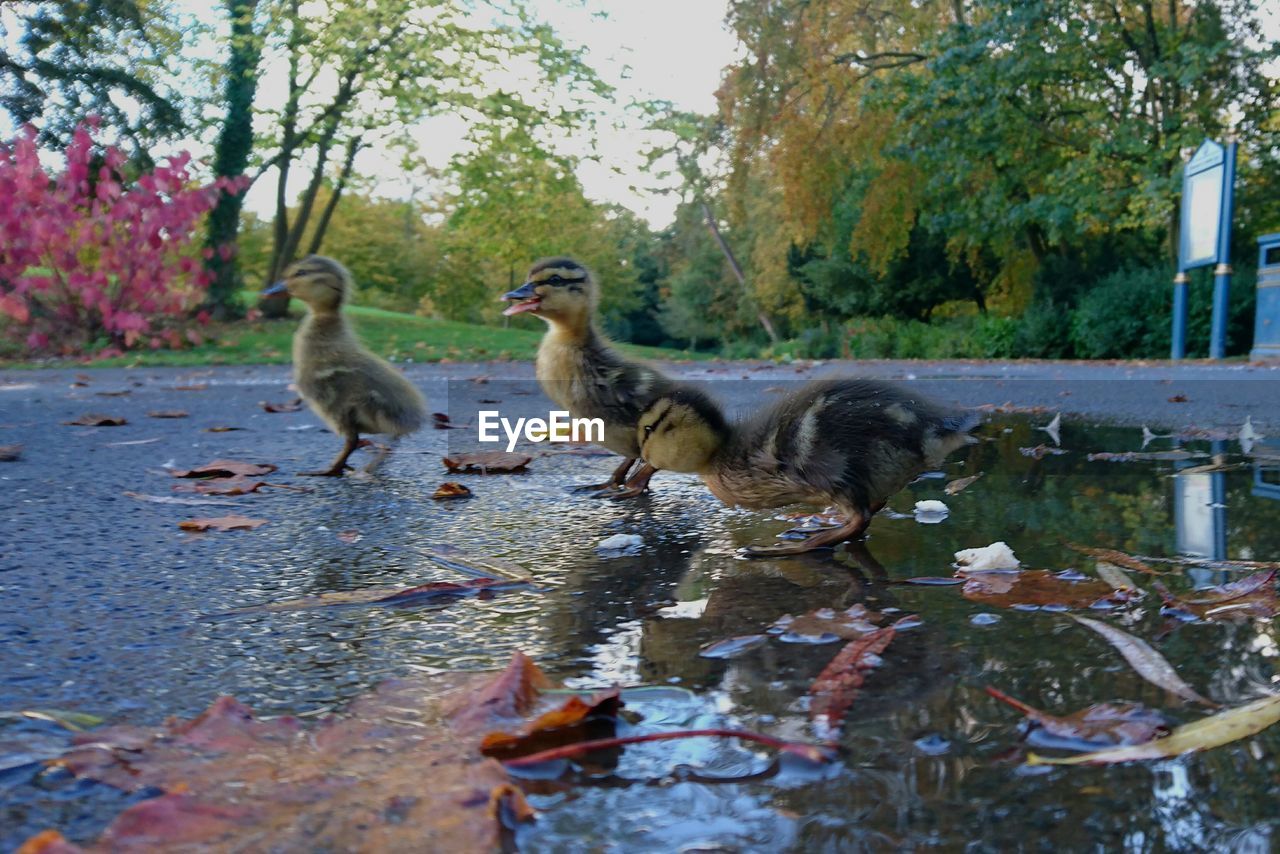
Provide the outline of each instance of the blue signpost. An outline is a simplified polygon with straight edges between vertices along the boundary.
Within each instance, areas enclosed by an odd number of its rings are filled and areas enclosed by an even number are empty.
[[[1237,143],[1230,139],[1226,149],[1211,140],[1205,140],[1184,168],[1178,270],[1174,280],[1171,357],[1175,360],[1185,358],[1186,340],[1188,270],[1214,264],[1214,287],[1210,358],[1219,359],[1225,355],[1230,281],[1232,270],[1230,266],[1230,245]]]

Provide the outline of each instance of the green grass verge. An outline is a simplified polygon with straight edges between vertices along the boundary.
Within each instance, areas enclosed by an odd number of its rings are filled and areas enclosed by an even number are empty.
[[[397,361],[432,362],[445,361],[528,360],[534,358],[542,333],[542,329],[500,328],[429,318],[368,307],[352,306],[346,310],[361,340],[375,353]],[[298,324],[297,316],[288,320],[243,322],[214,326],[206,331],[206,343],[183,350],[137,350],[118,357],[73,361],[77,367],[127,367],[277,364],[290,362],[291,341]],[[620,344],[622,351],[643,358],[666,360],[707,359],[709,355],[676,350]],[[50,363],[0,360],[0,368],[51,367]],[[300,316],[303,310],[295,300],[292,313]]]

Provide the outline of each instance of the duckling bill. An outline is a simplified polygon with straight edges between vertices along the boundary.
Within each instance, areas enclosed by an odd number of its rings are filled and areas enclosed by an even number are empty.
[[[549,325],[539,347],[535,368],[539,384],[550,399],[574,418],[600,418],[604,423],[604,446],[625,458],[606,483],[583,487],[611,498],[628,498],[643,494],[656,468],[645,463],[627,478],[640,456],[635,427],[641,414],[653,400],[676,389],[676,385],[659,371],[621,356],[596,329],[594,318],[600,290],[589,270],[569,257],[552,257],[534,263],[523,286],[502,296],[512,304],[503,312],[508,316],[531,312]]]
[[[295,385],[308,405],[345,442],[342,450],[327,470],[302,473],[311,476],[342,476],[348,467],[347,460],[358,446],[360,434],[386,434],[394,440],[420,429],[427,419],[426,402],[420,391],[388,363],[361,345],[341,311],[354,287],[350,272],[334,259],[312,255],[287,267],[283,280],[265,291],[264,295],[286,292],[306,303],[309,312],[293,338],[293,365]],[[370,470],[382,460],[380,456],[369,465]]]
[[[897,493],[923,472],[939,467],[948,454],[976,440],[967,434],[979,421],[973,414],[950,412],[894,384],[865,380],[837,379],[814,381],[740,423],[730,423],[714,400],[698,390],[683,388],[655,400],[638,419],[637,439],[643,459],[659,469],[698,473],[712,492],[725,503],[759,510],[797,503],[821,506],[836,505],[846,523],[796,543],[750,547],[744,552],[756,556],[798,554],[862,536],[874,515]]]

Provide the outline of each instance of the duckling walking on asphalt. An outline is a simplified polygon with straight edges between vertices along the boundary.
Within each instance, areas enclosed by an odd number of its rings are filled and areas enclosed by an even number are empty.
[[[313,255],[289,265],[281,281],[262,293],[266,295],[286,292],[304,302],[310,310],[293,338],[293,368],[295,385],[312,410],[345,440],[342,451],[327,470],[302,473],[311,476],[342,476],[348,467],[347,460],[358,446],[360,434],[387,434],[394,440],[420,429],[426,421],[426,402],[420,391],[388,363],[366,349],[356,337],[341,311],[354,287],[350,273],[334,259]],[[369,472],[381,462],[385,452],[367,466]]]
[[[727,422],[718,404],[698,390],[681,389],[655,400],[640,417],[636,436],[644,460],[659,469],[698,473],[713,493],[727,504],[762,509],[800,503],[821,506],[836,505],[846,520],[842,526],[820,532],[800,542],[745,548],[747,555],[762,556],[798,554],[860,537],[887,500],[924,472],[938,467],[949,453],[976,440],[966,434],[979,422],[972,413],[952,413],[894,384],[864,380],[837,379],[814,381],[739,424]]]
[[[640,456],[636,427],[640,415],[654,400],[677,389],[675,383],[652,367],[627,359],[617,353],[595,327],[594,316],[599,296],[598,286],[586,267],[567,257],[554,257],[535,262],[523,286],[502,296],[512,303],[503,314],[531,313],[545,321],[549,328],[538,349],[535,374],[544,392],[558,406],[570,412],[572,418],[600,418],[604,423],[604,447],[625,457],[608,482],[582,488],[595,491],[603,497],[626,498],[642,495],[657,468],[644,463],[628,480],[628,474]]]

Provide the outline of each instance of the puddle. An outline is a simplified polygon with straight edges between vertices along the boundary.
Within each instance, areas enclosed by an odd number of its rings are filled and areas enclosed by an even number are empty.
[[[783,615],[853,607],[924,620],[894,640],[848,715],[838,765],[822,774],[775,765],[772,754],[748,745],[704,739],[628,746],[612,769],[525,783],[541,819],[519,839],[527,851],[841,850],[930,847],[1174,849],[1274,847],[1280,729],[1203,754],[1164,762],[1099,769],[1024,769],[1017,714],[985,694],[987,684],[1054,714],[1112,700],[1141,702],[1183,723],[1201,715],[1137,676],[1105,641],[1053,608],[1023,611],[965,599],[959,586],[900,582],[949,576],[954,552],[1004,540],[1027,568],[1094,575],[1094,560],[1067,547],[1067,542],[1157,557],[1187,552],[1243,560],[1280,560],[1280,461],[1265,442],[1244,458],[1238,444],[1144,440],[1140,430],[1062,424],[1062,454],[1023,452],[1052,441],[1027,420],[1005,416],[982,429],[989,440],[953,456],[942,476],[920,479],[873,522],[866,547],[773,560],[739,560],[738,547],[772,540],[796,522],[723,508],[692,478],[660,474],[649,500],[614,504],[569,494],[568,485],[598,480],[613,461],[564,453],[536,458],[527,476],[467,478],[475,498],[451,506],[429,498],[444,477],[436,448],[398,456],[378,484],[319,483],[303,519],[295,495],[265,494],[252,508],[273,523],[253,533],[180,538],[171,529],[173,510],[119,500],[111,520],[85,521],[82,542],[49,545],[41,572],[2,571],[0,709],[64,708],[137,724],[196,714],[219,694],[233,694],[263,714],[320,714],[396,674],[499,667],[519,647],[572,688],[641,683],[687,688],[636,700],[643,727],[745,727],[788,739],[813,738],[803,703],[810,683],[840,647],[840,643],[784,643],[774,634],[718,659],[697,654],[712,642],[762,634]],[[1189,623],[1162,614],[1158,595],[1150,594],[1103,617],[1154,643],[1190,684],[1220,703],[1235,705],[1277,687],[1275,622]],[[43,724],[0,722],[0,753],[29,760],[0,762],[0,846],[9,848],[37,830],[55,826],[75,840],[90,840],[129,800],[104,788],[41,771],[35,760],[56,750],[59,731]],[[444,542],[522,565],[539,586],[419,608],[350,607],[208,616],[311,594],[461,579],[423,552]],[[1175,593],[1239,577],[1243,574],[1154,563]],[[639,553],[600,554],[595,545],[615,533],[643,536]],[[942,500],[946,518],[924,526],[911,515],[920,500]],[[1088,454],[1141,451],[1157,458],[1089,461]],[[982,477],[950,496],[946,483],[981,473]],[[125,539],[110,548],[90,544],[111,533]],[[147,542],[170,543],[159,555]]]

